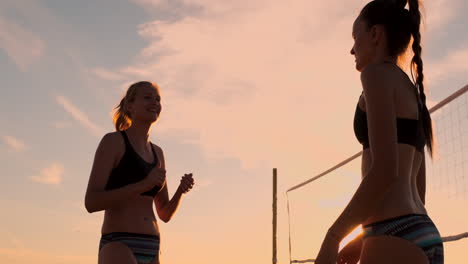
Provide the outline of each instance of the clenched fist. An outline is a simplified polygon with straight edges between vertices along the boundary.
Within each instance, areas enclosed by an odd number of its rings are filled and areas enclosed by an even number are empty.
[[[194,185],[194,183],[193,174],[191,173],[189,174],[184,174],[184,175],[181,179],[179,187],[178,186],[179,190],[183,193],[186,193],[192,189]]]

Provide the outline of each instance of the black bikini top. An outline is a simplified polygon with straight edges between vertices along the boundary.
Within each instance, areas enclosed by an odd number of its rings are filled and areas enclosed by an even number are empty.
[[[402,118],[396,117],[397,133],[397,142],[414,146],[418,151],[423,152],[423,149],[426,143],[426,141],[423,130],[422,122],[421,118],[417,120],[413,119]],[[363,145],[363,149],[369,148],[368,128],[367,123],[367,113],[360,108],[358,102],[356,109],[354,119],[354,129],[355,135],[359,142]],[[420,116],[421,110],[421,106],[418,101],[418,116]]]
[[[120,131],[124,139],[125,143],[125,152],[118,165],[112,170],[105,188],[105,190],[110,190],[120,188],[129,184],[135,183],[140,181],[144,179],[149,173],[152,169],[158,165],[160,167],[161,165],[156,154],[152,145],[151,146],[152,151],[154,158],[154,162],[150,163],[146,162],[133,148],[125,132],[126,131]],[[162,188],[160,186],[156,186],[149,191],[142,193],[141,195],[154,197],[160,190]]]

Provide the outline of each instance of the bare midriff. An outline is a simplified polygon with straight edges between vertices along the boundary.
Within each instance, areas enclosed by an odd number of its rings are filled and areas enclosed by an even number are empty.
[[[127,201],[116,207],[105,210],[104,219],[102,227],[102,234],[106,234],[114,232],[124,232],[155,235],[159,235],[159,230],[156,218],[152,207],[153,205],[153,198],[148,196],[141,196]]]
[[[383,200],[369,218],[364,221],[363,225],[369,224],[387,219],[409,214],[428,214],[418,192],[416,180],[421,163],[423,153],[416,151],[414,146],[403,144],[398,144],[398,174],[396,182],[389,187]],[[370,149],[364,149],[362,157],[362,164],[361,169],[363,178],[365,177],[371,168],[372,160]],[[385,175],[373,175],[377,177],[385,177]]]

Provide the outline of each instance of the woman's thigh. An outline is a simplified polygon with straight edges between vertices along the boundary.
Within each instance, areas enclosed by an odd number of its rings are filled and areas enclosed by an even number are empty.
[[[360,264],[392,264],[396,263],[403,264],[430,264],[427,257],[422,249],[412,242],[405,239],[393,236],[374,236],[365,238],[364,241],[362,250]]]
[[[138,264],[132,252],[126,245],[121,242],[109,242],[101,248],[99,252],[98,259],[98,264]]]

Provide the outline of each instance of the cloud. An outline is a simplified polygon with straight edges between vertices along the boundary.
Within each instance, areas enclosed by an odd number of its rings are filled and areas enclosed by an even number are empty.
[[[429,62],[426,68],[427,70],[428,82],[431,82],[431,85],[434,85],[445,79],[450,75],[457,74],[464,74],[468,73],[468,64],[466,63],[468,60],[468,47],[463,49],[455,50],[450,52],[444,57],[437,61]]]
[[[53,185],[57,185],[61,184],[63,177],[64,168],[62,164],[56,162],[54,163],[53,163],[47,167],[42,169],[41,172],[39,176],[34,176],[30,177],[33,181],[46,184]]]
[[[192,12],[187,8],[178,8],[178,19],[168,20],[160,18],[155,14],[155,20],[139,25],[138,32],[149,44],[140,52],[134,63],[114,71],[135,76],[143,76],[159,84],[163,94],[163,112],[156,129],[163,135],[172,136],[174,131],[186,130],[190,134],[199,135],[191,142],[201,146],[208,158],[215,159],[226,156],[239,158],[244,166],[283,164],[308,164],[312,159],[316,163],[346,153],[352,153],[359,148],[352,135],[352,113],[361,89],[359,74],[354,68],[354,60],[350,54],[352,44],[351,33],[352,22],[367,1],[314,1],[300,0],[293,3],[282,1],[237,1],[186,0],[177,1],[178,5],[199,6],[198,12]],[[444,12],[432,25],[443,25],[457,14],[451,11],[455,5],[445,1],[438,3]],[[134,0],[148,9],[168,6],[170,1]],[[435,15],[431,2],[428,19]]]
[[[57,122],[53,122],[52,125],[53,127],[58,129],[67,128],[71,127],[72,124],[70,122],[62,121],[55,121]]]
[[[92,122],[88,117],[86,114],[73,104],[71,103],[69,99],[63,96],[56,96],[56,100],[58,104],[59,104],[77,121],[95,136],[99,136],[103,134],[104,130],[100,127]]]
[[[425,11],[425,25],[427,30],[427,34],[430,35],[434,32],[441,30],[443,30],[444,25],[445,26],[458,16],[462,14],[462,10],[461,6],[463,3],[463,1],[457,0],[432,0],[428,1],[423,2],[424,7],[423,12]]]
[[[157,129],[169,137],[173,131],[187,130],[189,134],[200,135],[192,142],[200,145],[211,159],[232,156],[241,158],[244,166],[255,166],[265,162],[284,162],[284,155],[295,156],[294,161],[301,162],[307,156],[312,159],[314,149],[326,148],[327,141],[332,142],[349,123],[327,126],[326,119],[335,120],[341,114],[330,110],[330,115],[312,114],[327,111],[331,104],[342,105],[355,100],[346,99],[359,94],[359,77],[354,69],[353,60],[349,52],[352,45],[351,32],[352,22],[361,6],[342,2],[297,1],[293,4],[282,1],[233,1],[206,1],[184,1],[184,3],[201,6],[204,12],[184,15],[177,21],[156,20],[140,25],[139,34],[150,43],[142,50],[135,63],[115,71],[144,76],[159,84],[163,94],[163,113]],[[163,4],[160,0],[151,4]]]
[[[6,135],[1,137],[3,138],[3,140],[10,148],[11,149],[16,152],[20,152],[24,151],[27,147],[26,147],[25,143],[15,137]]]
[[[0,15],[0,48],[2,48],[10,58],[18,67],[22,71],[26,71],[29,67],[29,66],[38,61],[44,55],[46,46],[45,42],[39,36],[20,25],[12,21],[10,21]]]
[[[307,68],[319,67],[310,63],[314,60],[314,46],[307,33],[312,35],[318,27],[310,26],[318,23],[307,23],[315,14],[306,15],[307,5],[304,1],[292,10],[276,2],[274,6],[266,6],[256,14],[234,13],[227,17],[188,18],[172,23],[157,21],[144,24],[140,28],[140,34],[152,43],[142,51],[141,57],[146,59],[145,64],[131,66],[152,71],[171,105],[167,105],[167,116],[161,124],[168,131],[176,129],[194,129],[196,134],[201,135],[200,142],[214,156],[230,153],[248,160],[257,160],[265,152],[276,153],[271,149],[277,140],[290,142],[287,134],[275,127],[283,122],[288,124],[288,116],[296,115],[293,126],[298,128],[304,119],[297,118],[305,109],[307,102],[302,98],[313,98],[314,91],[308,87],[319,87],[318,82],[312,79],[314,68],[308,72]],[[288,86],[299,88],[296,95],[286,99]],[[307,129],[297,129],[301,135],[307,138]],[[290,13],[302,15],[284,17],[282,13]],[[251,148],[250,153],[244,153],[245,148]],[[150,63],[156,58],[159,63]],[[285,18],[277,21],[278,17]],[[294,148],[287,151],[294,152]]]
[[[166,0],[130,0],[133,2],[147,8],[152,7],[159,8],[167,6],[171,3],[170,2]],[[179,2],[180,5],[180,1],[172,1],[175,2]]]
[[[115,81],[120,81],[124,79],[125,78],[121,75],[117,73],[107,70],[103,68],[95,68],[90,71],[93,73],[98,77],[104,80]]]

